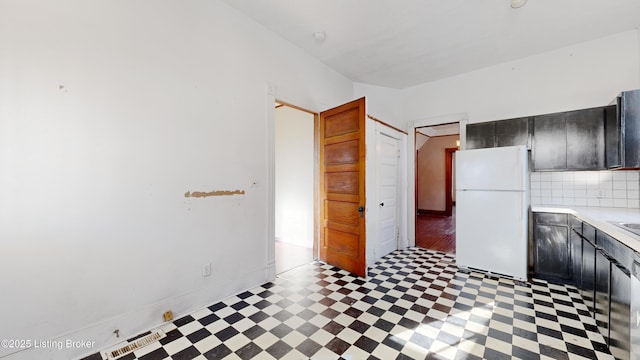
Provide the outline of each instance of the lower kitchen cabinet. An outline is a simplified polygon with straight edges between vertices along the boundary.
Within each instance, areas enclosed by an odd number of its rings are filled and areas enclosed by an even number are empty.
[[[634,317],[632,321],[632,292],[637,291],[640,296],[640,285],[631,274],[631,270],[636,271],[640,274],[640,262],[636,264],[638,257],[631,248],[616,239],[573,216],[549,213],[533,213],[534,266],[533,273],[535,277],[576,286],[590,312],[595,319],[599,331],[605,340],[615,358],[621,360],[631,359],[631,349],[634,341],[631,337],[633,326],[640,328],[640,310],[633,310]],[[640,355],[633,359],[640,359]]]
[[[573,216],[571,216],[569,220],[570,224],[569,229],[569,239],[571,263],[571,276],[573,285],[580,289],[582,285],[581,271],[582,269],[582,222]]]
[[[580,293],[591,314],[594,314],[595,298],[595,280],[596,258],[596,250],[595,245],[586,239],[583,239],[582,248],[582,258],[581,281]]]
[[[608,343],[609,335],[609,320],[610,311],[609,307],[610,303],[610,284],[611,262],[609,258],[598,248],[596,250],[595,277],[595,309],[594,316],[600,332]]]
[[[571,283],[571,275],[572,271],[570,259],[568,223],[568,216],[565,214],[541,213],[534,213],[534,269],[533,273],[534,277],[555,282],[566,283]]]
[[[610,289],[610,312],[609,347],[612,354],[617,359],[621,359],[625,360],[630,359],[631,336],[631,313],[630,309],[631,303],[631,279],[629,270],[624,267],[621,264],[615,263],[611,266]]]

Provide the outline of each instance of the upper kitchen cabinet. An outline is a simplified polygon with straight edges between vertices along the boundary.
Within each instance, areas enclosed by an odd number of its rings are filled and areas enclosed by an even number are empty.
[[[496,122],[496,143],[497,147],[522,145],[527,146],[529,141],[529,118],[525,117],[526,118],[521,118],[497,121]]]
[[[529,133],[529,118],[518,118],[480,123],[468,124],[466,130],[466,149],[473,149],[499,147],[522,145],[528,145]]]
[[[466,149],[470,149],[491,148],[495,146],[495,121],[490,122],[478,123],[471,124],[467,124],[466,129]]]
[[[605,107],[580,110],[537,116],[533,119],[533,136],[534,140],[533,165],[535,170],[599,170],[605,168]]]
[[[534,145],[533,148],[533,162],[534,170],[559,170],[567,168],[567,161],[566,152],[567,148],[566,123],[564,113],[557,113],[555,114],[542,115],[534,117],[533,126]]]
[[[635,90],[622,93],[617,99],[617,104],[613,107],[608,107],[606,113],[605,125],[606,129],[606,166],[609,168],[640,168],[640,90]]]
[[[567,168],[577,170],[605,169],[605,139],[604,120],[605,112],[603,108],[596,108],[590,109],[567,112],[565,116],[567,143]]]

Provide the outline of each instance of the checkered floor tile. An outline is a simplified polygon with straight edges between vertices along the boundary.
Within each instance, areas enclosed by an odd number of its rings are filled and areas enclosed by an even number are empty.
[[[168,336],[120,359],[126,360],[195,359],[510,359],[612,359],[592,317],[576,288],[535,281],[527,283],[460,270],[456,267],[453,255],[416,248],[390,253],[369,270],[369,278],[363,279],[326,264],[312,263],[281,274],[275,281],[245,292],[168,324],[163,328]],[[85,360],[101,359],[96,353]]]

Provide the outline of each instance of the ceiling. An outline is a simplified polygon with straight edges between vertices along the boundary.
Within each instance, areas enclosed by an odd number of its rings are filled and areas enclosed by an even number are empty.
[[[509,0],[261,0],[222,0],[293,43],[332,68],[354,81],[400,89],[468,72],[636,28],[640,25],[640,0],[529,0],[523,8],[512,9]],[[316,41],[312,34],[316,32],[325,32],[325,41]]]
[[[458,122],[454,123],[438,125],[416,128],[417,132],[429,137],[446,136],[459,134],[459,128],[460,126]]]

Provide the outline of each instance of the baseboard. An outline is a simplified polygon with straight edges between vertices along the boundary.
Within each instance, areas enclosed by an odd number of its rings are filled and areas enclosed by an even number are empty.
[[[446,211],[442,210],[434,210],[418,209],[417,212],[420,215],[432,215],[447,216],[447,215]]]
[[[118,315],[48,339],[31,339],[32,347],[17,352],[0,354],[3,360],[26,360],[41,359],[58,360],[81,359],[89,355],[111,349],[124,341],[142,333],[167,326],[171,322],[163,322],[161,314],[170,309],[174,314],[174,320],[204,308],[242,292],[263,284],[269,280],[265,278],[265,273],[273,273],[272,264],[268,266],[250,270],[244,273],[239,280],[226,279],[221,282],[213,282],[208,286],[183,294]],[[113,332],[118,329],[119,337]]]

